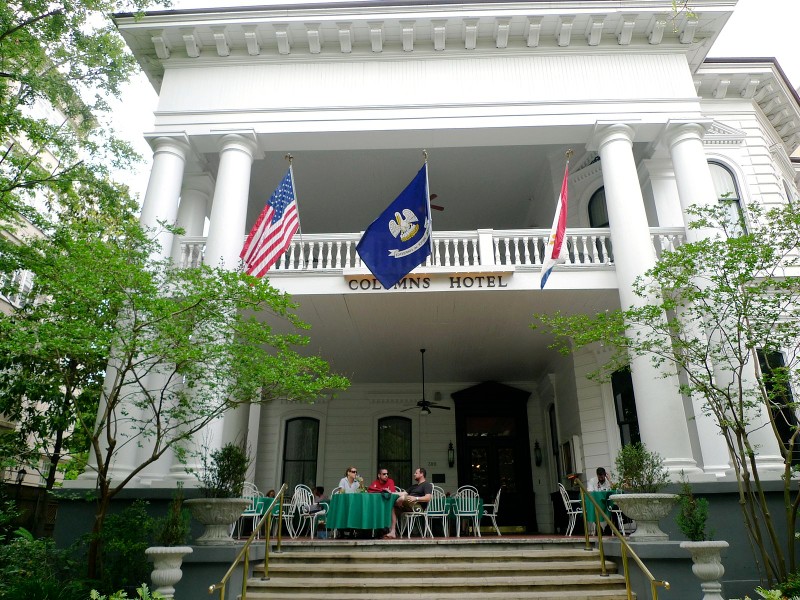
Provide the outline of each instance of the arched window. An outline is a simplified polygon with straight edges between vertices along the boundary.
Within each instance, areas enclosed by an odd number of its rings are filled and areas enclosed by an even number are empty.
[[[790,206],[794,206],[795,194],[792,189],[792,188],[786,180],[783,180],[783,184],[788,203]]]
[[[287,483],[289,490],[293,490],[296,485],[303,484],[312,487],[316,485],[318,444],[319,436],[319,420],[312,418],[295,418],[286,422],[285,429],[285,438],[283,460],[283,481]]]
[[[719,163],[713,162],[709,162],[709,167],[714,185],[718,201],[728,207],[730,219],[735,223],[739,223],[742,232],[746,231],[744,216],[741,204],[741,198],[735,178],[732,172],[725,166]]]
[[[412,424],[410,419],[401,417],[387,417],[378,420],[378,436],[377,467],[387,469],[396,484],[404,488],[411,484],[412,478]]]
[[[624,368],[612,373],[611,381],[617,422],[622,445],[637,443],[641,441],[633,386],[630,369]]]
[[[604,228],[609,227],[609,221],[608,217],[604,187],[600,187],[591,197],[588,204],[588,212],[590,227],[595,228]]]

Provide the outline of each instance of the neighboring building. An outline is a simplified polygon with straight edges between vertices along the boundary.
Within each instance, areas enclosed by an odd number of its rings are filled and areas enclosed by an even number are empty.
[[[245,438],[255,454],[254,481],[262,490],[302,482],[333,488],[350,464],[368,476],[388,464],[396,483],[408,484],[413,467],[421,464],[447,491],[471,482],[488,498],[502,485],[505,523],[544,532],[553,530],[550,494],[568,472],[610,467],[622,443],[640,438],[665,457],[671,471],[685,470],[696,481],[730,478],[727,452],[712,423],[678,393],[676,382],[660,379],[645,360],[603,385],[584,377],[605,359],[602,352],[580,351],[567,358],[548,348],[551,338],[529,328],[533,312],[596,312],[632,303],[631,282],[655,262],[657,254],[687,238],[686,207],[730,194],[745,213],[755,202],[769,207],[797,201],[798,164],[789,158],[800,142],[800,99],[774,60],[705,60],[705,55],[734,9],[736,1],[698,0],[689,12],[672,13],[671,2],[611,3],[600,0],[540,2],[354,0],[349,2],[154,12],[144,16],[116,15],[117,26],[159,94],[154,130],[148,135],[155,159],[141,217],[144,224],[176,220],[187,232],[182,240],[163,235],[164,249],[177,260],[236,266],[244,237],[288,166],[283,155],[292,152],[302,233],[268,279],[292,295],[311,330],[311,347],[353,382],[350,390],[308,406],[277,402],[227,416],[222,440]],[[430,188],[446,211],[433,213],[436,256],[391,290],[381,290],[353,250],[361,232],[409,182],[422,163],[422,149],[429,153]],[[574,150],[569,179],[569,263],[555,270],[543,291],[538,288],[542,249],[550,227],[568,149]],[[148,470],[138,485],[170,486],[181,469],[165,460]],[[782,461],[766,435],[758,460],[767,474]],[[421,411],[420,349],[425,347],[425,398],[452,410]],[[119,470],[134,455],[119,457]]]

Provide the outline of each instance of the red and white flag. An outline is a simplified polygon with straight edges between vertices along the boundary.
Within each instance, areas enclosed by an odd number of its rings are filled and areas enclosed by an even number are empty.
[[[299,228],[299,219],[293,181],[293,175],[291,165],[287,173],[273,193],[249,234],[240,255],[244,263],[246,273],[258,277],[263,277],[272,266],[288,248],[294,235]]]
[[[566,258],[567,250],[565,242],[565,237],[567,217],[568,197],[568,177],[569,163],[567,162],[563,180],[550,235],[545,250],[545,254],[541,274],[540,289],[543,289],[555,265],[564,262]]]

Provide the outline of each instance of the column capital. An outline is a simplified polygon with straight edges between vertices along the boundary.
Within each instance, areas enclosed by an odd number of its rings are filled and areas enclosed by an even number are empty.
[[[170,153],[175,155],[185,161],[189,153],[191,147],[188,136],[183,132],[177,132],[173,133],[155,133],[145,134],[145,139],[153,150],[154,154],[163,153]]]
[[[595,125],[589,142],[587,145],[587,149],[599,151],[604,146],[610,142],[615,141],[623,141],[632,146],[635,135],[635,130],[631,125],[619,122],[602,122],[598,121]]]
[[[710,119],[699,119],[687,120],[682,119],[668,121],[664,129],[663,138],[668,148],[672,148],[677,145],[685,141],[692,140],[702,141],[703,137],[714,121]]]
[[[208,173],[185,173],[182,186],[182,195],[184,190],[198,192],[211,198],[213,194],[215,185],[214,177]]]
[[[235,132],[225,133],[219,140],[218,145],[220,153],[230,150],[237,150],[246,153],[251,159],[260,158],[258,141],[254,131],[243,131],[241,132]]]

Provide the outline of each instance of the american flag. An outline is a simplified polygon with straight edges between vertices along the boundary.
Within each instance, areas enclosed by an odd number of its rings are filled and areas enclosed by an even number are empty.
[[[258,277],[263,277],[271,267],[288,248],[293,236],[299,227],[299,220],[293,182],[293,176],[291,166],[287,173],[273,193],[249,234],[240,256],[244,263],[246,273]]]

